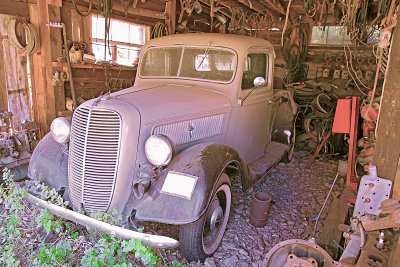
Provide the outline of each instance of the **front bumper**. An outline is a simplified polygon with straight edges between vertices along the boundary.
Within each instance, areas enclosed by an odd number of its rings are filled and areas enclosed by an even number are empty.
[[[133,239],[140,240],[144,245],[148,245],[153,247],[168,248],[175,248],[179,246],[179,241],[168,237],[148,234],[143,233],[134,231],[117,226],[109,224],[79,213],[56,205],[43,200],[32,195],[28,193],[25,197],[31,204],[35,205],[48,210],[55,215],[61,217],[65,219],[70,220],[87,227],[92,228],[111,235],[119,238],[128,240]]]

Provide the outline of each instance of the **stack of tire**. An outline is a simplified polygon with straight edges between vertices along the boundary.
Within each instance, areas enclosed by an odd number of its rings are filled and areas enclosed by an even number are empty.
[[[8,31],[8,35],[10,42],[13,46],[17,48],[19,56],[26,56],[30,55],[34,53],[39,49],[40,45],[40,38],[37,30],[35,26],[28,22],[24,20],[16,19],[11,19],[8,24],[7,31]],[[25,45],[21,43],[17,36],[17,27],[22,27],[24,31],[22,38],[26,38],[26,43]]]

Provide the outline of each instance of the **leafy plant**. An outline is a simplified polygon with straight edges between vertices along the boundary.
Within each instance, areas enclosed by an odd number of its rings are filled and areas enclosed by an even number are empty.
[[[23,199],[27,192],[18,185],[12,178],[8,170],[3,170],[3,183],[0,187],[0,207],[2,211],[0,215],[0,266],[20,266],[22,261],[26,266],[88,266],[92,267],[112,266],[119,267],[142,266],[161,266],[162,257],[154,252],[152,248],[144,245],[139,240],[122,240],[107,234],[90,231],[83,227],[56,217],[47,210],[33,207]],[[29,182],[39,193],[41,198],[54,204],[65,207],[69,205],[56,191],[38,182]],[[97,213],[90,215],[98,219],[113,224],[118,224],[120,219],[115,212],[111,214]],[[186,266],[175,260],[169,266],[180,267]]]

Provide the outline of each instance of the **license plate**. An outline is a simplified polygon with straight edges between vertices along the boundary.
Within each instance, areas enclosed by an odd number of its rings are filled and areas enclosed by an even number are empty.
[[[194,189],[197,183],[198,177],[182,173],[170,171],[165,179],[164,183],[161,189],[161,193],[162,193],[182,198],[190,200],[194,191]]]

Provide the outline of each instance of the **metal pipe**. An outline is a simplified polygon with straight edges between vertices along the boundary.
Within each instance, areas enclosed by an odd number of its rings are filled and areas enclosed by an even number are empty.
[[[34,205],[48,210],[55,215],[82,225],[88,227],[92,228],[119,238],[127,240],[132,239],[140,240],[144,245],[148,245],[153,247],[168,248],[175,248],[179,246],[179,241],[168,237],[148,234],[134,231],[117,226],[106,223],[82,214],[48,202],[34,196],[28,193],[25,197],[28,201]]]

